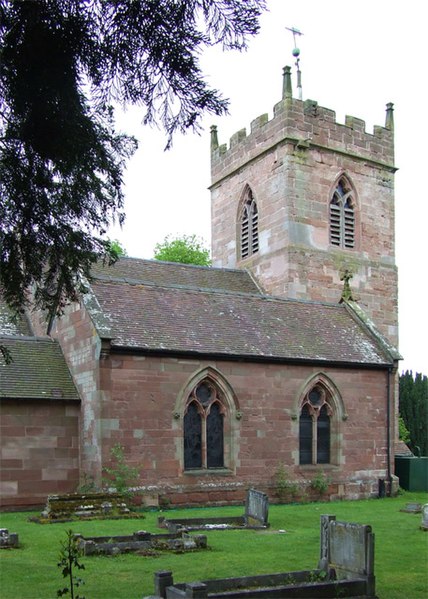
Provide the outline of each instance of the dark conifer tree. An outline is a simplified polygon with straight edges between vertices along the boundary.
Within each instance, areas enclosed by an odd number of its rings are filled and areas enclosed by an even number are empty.
[[[264,0],[21,0],[0,0],[0,287],[8,304],[18,310],[25,306],[27,289],[31,287],[37,302],[51,314],[60,310],[64,302],[75,297],[77,273],[89,274],[91,263],[103,256],[114,260],[111,244],[102,238],[112,220],[123,221],[122,173],[126,160],[135,150],[135,140],[115,130],[112,104],[136,104],[142,106],[142,122],[162,124],[169,144],[175,131],[198,130],[201,117],[206,113],[223,114],[227,109],[227,102],[218,91],[208,86],[199,67],[198,57],[203,47],[220,43],[227,49],[243,49],[248,36],[258,32],[258,19],[265,6]]]
[[[414,378],[412,371],[407,371],[399,377],[399,411],[410,434],[410,449],[417,455],[428,456],[428,380],[427,376],[417,372]]]

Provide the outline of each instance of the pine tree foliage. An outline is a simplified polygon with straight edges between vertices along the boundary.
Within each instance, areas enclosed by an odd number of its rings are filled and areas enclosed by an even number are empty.
[[[53,313],[60,311],[64,301],[75,298],[77,273],[88,275],[93,262],[103,256],[110,261],[116,257],[103,237],[111,221],[123,221],[123,171],[126,161],[135,150],[135,140],[115,130],[113,104],[142,106],[142,122],[160,124],[166,132],[169,146],[175,131],[198,130],[201,117],[206,113],[224,114],[228,102],[205,82],[198,60],[202,47],[221,43],[225,49],[244,49],[248,36],[258,32],[258,18],[265,6],[265,0],[29,0],[0,0],[0,287],[9,305],[19,310],[25,306],[27,289],[31,287],[40,306]]]
[[[407,371],[399,377],[399,412],[410,434],[409,448],[417,455],[428,456],[428,377],[418,372],[414,377],[412,371]]]

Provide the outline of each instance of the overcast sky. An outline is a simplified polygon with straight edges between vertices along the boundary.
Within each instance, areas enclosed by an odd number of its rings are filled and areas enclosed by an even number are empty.
[[[260,34],[251,39],[248,51],[223,53],[219,48],[208,50],[201,58],[201,65],[208,81],[230,99],[229,115],[221,118],[208,115],[202,123],[204,130],[200,136],[191,133],[175,137],[172,150],[163,152],[167,140],[161,131],[141,126],[141,110],[131,109],[117,119],[121,129],[139,138],[139,149],[130,162],[126,174],[126,222],[122,229],[111,228],[110,237],[119,239],[131,257],[152,258],[154,246],[168,235],[197,234],[210,243],[210,143],[209,130],[212,123],[217,125],[220,144],[229,142],[230,135],[249,125],[253,119],[267,111],[272,118],[273,107],[282,97],[282,67],[292,65],[294,76],[293,36],[285,27],[297,27],[303,34],[298,41],[301,52],[303,99],[311,99],[336,112],[336,121],[344,123],[345,113],[366,121],[366,131],[372,133],[374,124],[384,126],[386,102],[394,102],[396,165],[399,169],[395,177],[396,203],[396,256],[399,272],[400,350],[404,358],[400,365],[400,372],[407,369],[428,374],[428,355],[427,344],[428,324],[427,239],[428,203],[427,185],[421,179],[428,166],[426,144],[428,136],[426,101],[426,58],[428,54],[426,19],[422,14],[423,3],[418,0],[360,0],[353,2],[346,0],[309,0],[294,2],[287,0],[268,0],[269,12],[262,17]],[[298,97],[294,79],[294,96]]]

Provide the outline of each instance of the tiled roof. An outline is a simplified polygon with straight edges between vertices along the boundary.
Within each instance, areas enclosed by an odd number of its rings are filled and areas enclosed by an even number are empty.
[[[174,272],[170,264],[139,261],[140,272],[135,268],[132,278],[134,282],[126,282],[122,277],[119,281],[113,277],[92,280],[91,286],[105,319],[109,322],[113,346],[135,348],[152,351],[185,352],[264,359],[301,360],[378,365],[390,364],[392,360],[377,339],[345,305],[286,300],[263,295],[253,286],[253,292],[243,292],[239,284],[232,281],[235,275],[241,281],[245,279],[246,272],[210,268],[205,275],[205,287],[175,286],[177,280],[195,282],[191,277],[194,267],[173,265],[180,270],[180,275],[172,276],[173,286],[168,285],[169,273]],[[156,273],[159,284],[134,283],[145,280],[146,265]],[[220,280],[225,271],[224,290],[211,283]],[[240,291],[233,293],[234,286],[240,287]]]
[[[0,337],[0,345],[5,346],[10,353],[13,361],[9,364],[5,364],[4,360],[0,359],[0,398],[67,400],[78,400],[79,396],[72,380],[60,347],[58,343],[49,339],[33,337],[18,337]]]
[[[143,283],[149,285],[192,288],[196,289],[213,290],[236,293],[259,293],[260,291],[256,284],[247,271],[239,269],[229,269],[206,267],[132,258],[122,258],[111,266],[104,266],[100,263],[92,267],[92,273],[93,277],[133,283]]]

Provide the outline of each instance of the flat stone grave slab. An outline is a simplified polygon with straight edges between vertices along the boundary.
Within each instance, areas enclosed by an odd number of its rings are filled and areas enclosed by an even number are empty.
[[[31,518],[31,520],[40,523],[66,522],[75,520],[137,518],[144,518],[145,516],[140,513],[132,512],[127,505],[126,499],[122,494],[116,493],[87,493],[83,494],[73,493],[74,494],[54,495],[48,496],[46,506],[40,516]]]
[[[163,516],[158,517],[158,526],[162,528],[166,528],[171,532],[176,532],[182,530],[225,530],[230,529],[265,529],[269,527],[268,519],[269,501],[266,494],[251,488],[247,494],[245,506],[245,513],[241,516],[196,518],[177,518],[169,519]]]
[[[144,531],[138,531],[131,535],[121,536],[85,537],[80,534],[75,534],[74,537],[79,548],[85,556],[96,555],[115,555],[131,552],[152,555],[154,551],[169,551],[179,553],[204,549],[207,549],[207,539],[205,535],[191,535],[182,532],[178,533],[154,534]]]
[[[414,502],[410,502],[406,504],[404,508],[400,509],[401,512],[412,513],[421,513],[422,511],[422,505],[419,503]]]

